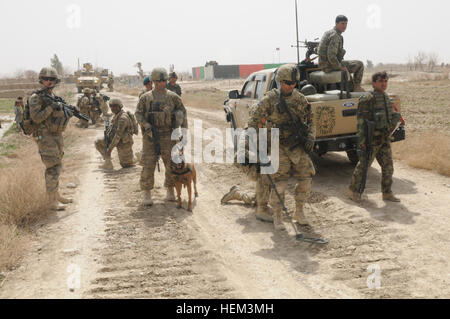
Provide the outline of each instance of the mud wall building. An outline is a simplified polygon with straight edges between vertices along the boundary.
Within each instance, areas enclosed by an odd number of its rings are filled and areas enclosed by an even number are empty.
[[[244,65],[211,65],[204,67],[194,67],[192,70],[193,80],[211,80],[228,79],[232,79],[247,78],[251,73],[259,71],[266,69],[277,68],[284,64],[248,64]]]

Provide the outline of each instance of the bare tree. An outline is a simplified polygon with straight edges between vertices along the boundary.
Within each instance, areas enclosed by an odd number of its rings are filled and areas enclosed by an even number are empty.
[[[23,72],[24,74],[24,78],[32,82],[33,82],[37,81],[38,77],[38,73],[35,71],[31,70],[27,70]]]
[[[417,70],[419,69],[423,71],[424,69],[424,62],[425,62],[427,58],[427,54],[423,52],[420,52],[415,56],[414,61],[414,66],[415,70]]]
[[[428,54],[428,60],[427,64],[428,66],[428,70],[429,72],[433,72],[434,68],[437,66],[438,62],[438,54],[434,52],[432,52]]]

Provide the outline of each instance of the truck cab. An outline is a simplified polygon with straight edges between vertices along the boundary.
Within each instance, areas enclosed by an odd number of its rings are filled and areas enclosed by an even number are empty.
[[[357,146],[358,141],[357,132],[357,114],[359,99],[362,95],[367,94],[366,92],[346,92],[339,90],[328,90],[326,86],[322,88],[318,87],[318,91],[321,92],[305,96],[311,106],[313,114],[313,118],[316,129],[316,138],[314,150],[320,156],[330,152],[346,152],[350,161],[354,164],[358,163]],[[229,99],[224,102],[224,108],[226,115],[226,120],[235,128],[247,128],[250,108],[261,100],[267,92],[280,87],[280,83],[275,80],[278,69],[269,69],[256,72],[250,75],[245,82],[243,88],[240,92],[236,90],[229,92]],[[393,135],[393,142],[401,140],[405,138],[404,126],[400,126]],[[301,70],[303,84],[305,83],[305,76],[309,81],[310,72],[317,72],[316,68],[310,68]],[[400,100],[396,95],[390,95],[396,111],[400,111]],[[302,81],[300,81],[297,86],[301,85]]]

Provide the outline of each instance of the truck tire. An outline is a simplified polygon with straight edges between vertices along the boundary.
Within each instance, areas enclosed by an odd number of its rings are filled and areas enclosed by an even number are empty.
[[[353,165],[357,165],[359,161],[359,159],[358,154],[356,150],[348,150],[350,151],[346,151],[348,158]]]

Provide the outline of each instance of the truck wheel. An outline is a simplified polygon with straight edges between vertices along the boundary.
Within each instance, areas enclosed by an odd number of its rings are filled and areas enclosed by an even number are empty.
[[[351,151],[346,151],[348,158],[353,165],[358,165],[356,164],[360,161],[359,160],[358,154],[356,150],[349,150]]]

